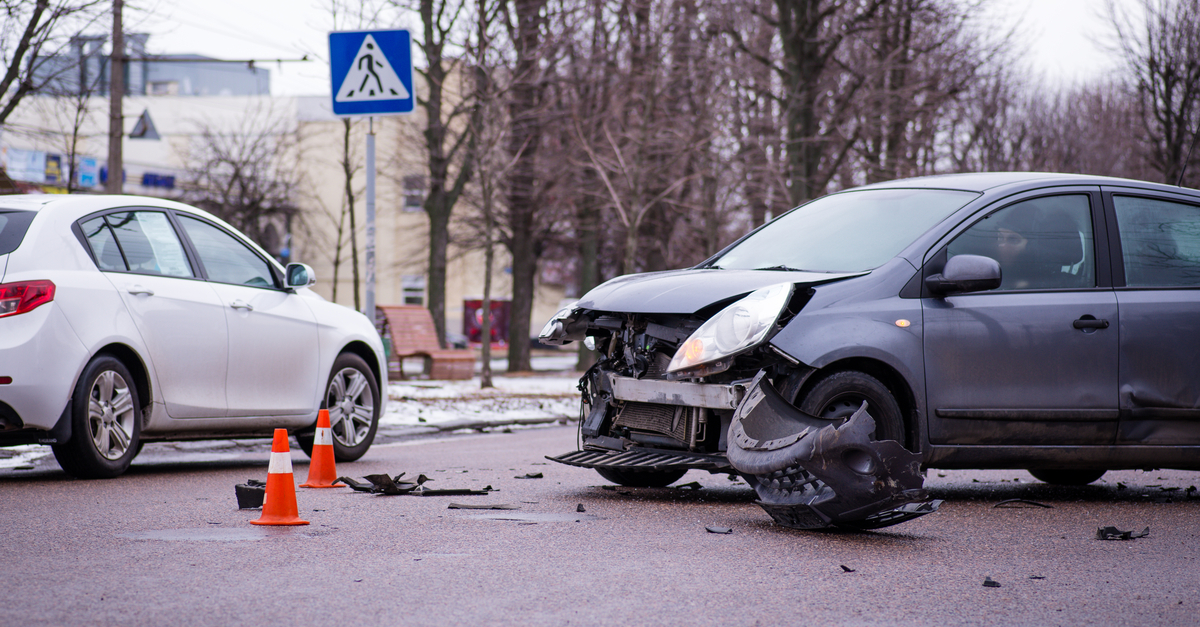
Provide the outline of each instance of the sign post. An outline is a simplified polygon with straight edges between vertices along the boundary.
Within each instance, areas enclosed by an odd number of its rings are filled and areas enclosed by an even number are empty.
[[[366,140],[366,211],[367,215],[366,272],[366,300],[364,313],[373,323],[375,318],[375,138],[373,127],[374,116],[412,113],[415,104],[411,47],[411,35],[406,29],[393,30],[334,32],[329,34],[331,88],[334,114],[340,117],[368,117],[369,128]]]

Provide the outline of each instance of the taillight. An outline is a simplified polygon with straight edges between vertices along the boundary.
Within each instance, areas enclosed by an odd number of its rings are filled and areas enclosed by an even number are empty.
[[[48,280],[37,280],[0,284],[0,317],[15,315],[30,311],[41,305],[53,300],[56,289],[54,283]]]

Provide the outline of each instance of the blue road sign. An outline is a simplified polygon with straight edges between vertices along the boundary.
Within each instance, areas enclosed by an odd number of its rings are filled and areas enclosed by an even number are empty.
[[[333,112],[339,116],[386,115],[412,112],[415,104],[410,33],[406,30],[379,30],[373,31],[332,32],[329,36]]]

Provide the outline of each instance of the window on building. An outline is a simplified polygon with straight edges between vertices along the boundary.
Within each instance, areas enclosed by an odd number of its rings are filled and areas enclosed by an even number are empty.
[[[403,297],[405,305],[414,305],[423,306],[426,283],[424,275],[404,275],[402,278]]]
[[[410,175],[403,178],[403,209],[410,212],[421,211],[426,191],[426,186],[425,177],[421,175]]]

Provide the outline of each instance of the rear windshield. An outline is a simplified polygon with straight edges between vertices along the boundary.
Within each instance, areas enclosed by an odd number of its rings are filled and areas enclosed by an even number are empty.
[[[31,222],[37,214],[31,211],[12,211],[0,210],[0,255],[11,253],[19,246]]]
[[[800,270],[826,273],[859,272],[879,267],[898,254],[925,232],[979,195],[973,192],[923,189],[878,189],[829,195],[815,200],[781,216],[748,237],[712,263],[710,267],[725,269]]]

